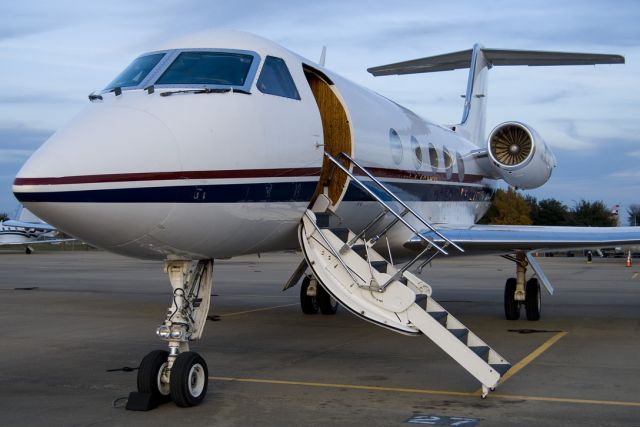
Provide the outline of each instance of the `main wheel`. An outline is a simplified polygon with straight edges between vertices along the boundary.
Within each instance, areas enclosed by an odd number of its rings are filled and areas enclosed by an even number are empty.
[[[307,291],[310,284],[310,277],[307,276],[303,279],[300,290],[300,302],[302,310],[304,314],[317,314],[319,307],[317,297],[307,295]],[[317,286],[317,292],[321,292],[320,291],[321,286]]]
[[[159,403],[170,401],[170,392],[169,385],[161,381],[162,372],[167,365],[167,361],[169,353],[164,350],[154,350],[145,356],[142,360],[138,370],[137,379],[137,385],[139,393],[147,393],[152,395],[153,400]]]
[[[532,278],[527,281],[525,291],[525,305],[527,320],[532,321],[536,321],[540,319],[541,305],[541,297],[540,286],[537,278]]]
[[[198,353],[192,352],[185,352],[178,355],[173,364],[170,377],[170,391],[171,397],[177,406],[185,407],[189,407],[197,405],[202,402],[207,391],[208,381],[208,369],[205,361]]]
[[[520,316],[520,303],[515,300],[515,291],[517,286],[517,282],[516,278],[508,278],[505,285],[504,298],[504,302],[505,316],[507,320],[518,320]]]
[[[317,294],[316,299],[319,306],[320,310],[323,315],[332,315],[336,313],[338,308],[338,302],[325,290],[323,286],[319,285],[317,287]]]

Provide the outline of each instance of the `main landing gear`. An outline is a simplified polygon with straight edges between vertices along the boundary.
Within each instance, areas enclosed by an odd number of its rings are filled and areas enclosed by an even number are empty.
[[[319,311],[325,315],[332,315],[336,313],[338,308],[338,303],[318,282],[316,278],[312,276],[305,276],[302,282],[300,292],[300,302],[302,310],[304,314],[315,314]]]
[[[531,278],[525,282],[526,278],[526,270],[528,263],[524,252],[517,252],[515,257],[507,255],[502,256],[516,263],[517,277],[507,279],[505,286],[504,297],[504,304],[505,316],[507,320],[519,320],[521,308],[524,304],[527,320],[532,321],[536,321],[540,319],[541,307],[541,295],[539,282],[537,278]]]
[[[198,354],[189,350],[189,341],[194,341],[201,337],[209,308],[212,283],[213,260],[190,261],[186,260],[167,260],[165,264],[165,271],[168,275],[173,289],[173,301],[165,320],[157,329],[156,333],[159,338],[167,342],[169,350],[154,350],[144,357],[139,367],[137,380],[138,394],[146,396],[147,402],[151,401],[150,407],[173,400],[176,405],[183,407],[195,406],[202,402],[206,394],[208,385],[208,369],[205,360]]]

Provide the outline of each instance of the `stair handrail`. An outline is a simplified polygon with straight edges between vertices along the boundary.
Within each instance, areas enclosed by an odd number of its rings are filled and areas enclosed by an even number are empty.
[[[417,219],[439,237],[459,251],[464,253],[464,249],[459,246],[439,232],[439,231],[412,209],[398,197],[380,181],[367,170],[346,153],[342,152],[337,155],[337,157],[344,157],[363,172],[387,194],[407,210]],[[325,155],[329,157],[335,164],[339,163],[336,158],[325,152]],[[416,232],[416,234],[420,236],[420,233]],[[355,180],[359,182],[356,178]]]
[[[325,156],[346,174],[364,190],[379,203],[383,206],[419,238],[429,244],[438,251],[444,255],[448,255],[448,252],[438,245],[435,242],[424,236],[389,206],[374,192],[365,185],[353,174],[333,156],[325,151]],[[361,169],[363,168],[356,164],[358,163],[352,162],[355,164]],[[411,209],[407,207],[408,210],[413,213]],[[386,188],[385,186],[385,191],[390,191]],[[449,239],[444,238],[445,242]],[[453,244],[460,250],[462,249]],[[352,161],[349,157],[348,159]]]

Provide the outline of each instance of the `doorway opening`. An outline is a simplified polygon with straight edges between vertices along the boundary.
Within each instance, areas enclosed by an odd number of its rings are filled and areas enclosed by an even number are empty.
[[[322,123],[324,151],[336,157],[341,151],[353,156],[352,136],[349,121],[344,106],[336,94],[335,87],[329,78],[319,71],[305,65],[304,72],[316,101],[320,114]],[[328,186],[328,196],[334,206],[338,205],[344,196],[348,185],[349,178],[345,173],[336,168]],[[322,193],[332,168],[332,164],[328,159],[324,158],[319,182],[311,202],[312,205],[318,195]],[[351,169],[351,165],[341,159],[344,166]]]

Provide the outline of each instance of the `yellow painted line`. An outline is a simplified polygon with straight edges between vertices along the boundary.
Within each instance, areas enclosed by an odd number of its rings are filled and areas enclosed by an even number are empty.
[[[524,358],[514,365],[511,368],[500,380],[498,384],[502,384],[529,364],[547,350],[558,341],[562,338],[568,334],[564,331],[558,333],[550,338],[545,342]]]
[[[596,400],[584,399],[564,398],[537,396],[527,396],[511,395],[495,393],[490,393],[490,397],[509,399],[519,399],[533,401],[555,402],[562,403],[587,404],[598,405],[619,406],[640,407],[640,402],[611,401],[607,400]]]
[[[278,308],[287,307],[297,305],[299,305],[299,303],[290,303],[292,304],[288,304],[273,306],[250,310],[223,314],[217,315],[221,317],[226,317],[239,315],[257,312],[266,311]]]
[[[553,345],[562,338],[567,335],[567,332],[563,331],[553,336],[546,341],[529,354],[514,365],[511,368],[504,376],[503,375],[498,383],[498,385],[503,383],[516,374],[532,362]],[[482,388],[481,388],[472,394],[480,396],[482,393]]]
[[[276,380],[262,379],[227,377],[210,376],[208,380],[234,382],[283,385],[305,386],[310,387],[333,388],[373,391],[396,392],[429,395],[477,397],[476,393],[421,389],[373,386],[345,384],[322,383],[299,381]],[[579,399],[538,396],[528,396],[490,393],[489,398],[510,399],[563,403],[601,405],[635,407],[640,407],[640,402],[632,402],[601,400]]]
[[[438,395],[461,396],[473,396],[473,393],[465,392],[459,392],[440,390],[432,390],[405,388],[389,387],[343,384],[322,383],[312,382],[277,380],[260,379],[225,377],[218,377],[210,376],[209,380],[220,381],[240,382],[251,383],[270,384],[289,385],[313,387],[350,389],[376,391],[386,391],[408,393]]]

